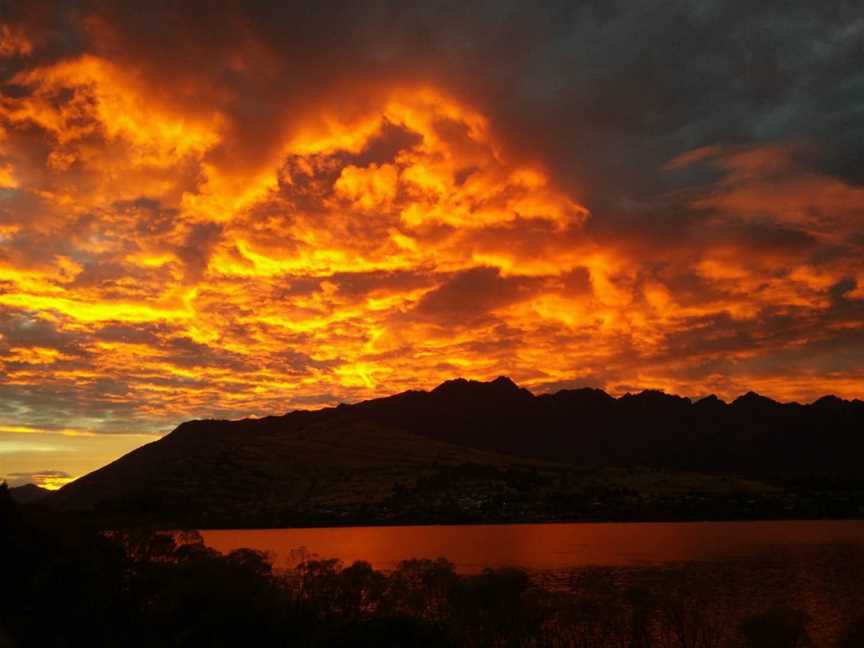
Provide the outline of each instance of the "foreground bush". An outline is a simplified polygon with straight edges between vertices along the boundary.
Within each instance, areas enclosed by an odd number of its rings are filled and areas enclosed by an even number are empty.
[[[783,557],[768,562],[631,569],[584,569],[548,582],[513,569],[488,570],[476,575],[458,575],[447,560],[408,560],[386,574],[361,561],[346,567],[334,560],[305,560],[291,570],[275,571],[267,555],[243,548],[224,556],[204,546],[198,533],[167,534],[142,531],[101,534],[64,526],[39,527],[26,523],[0,491],[0,605],[0,646],[74,647],[79,646],[554,646],[584,648],[804,648],[811,646],[846,648],[864,645],[864,586],[861,551],[843,547],[830,556],[808,557],[803,566]]]

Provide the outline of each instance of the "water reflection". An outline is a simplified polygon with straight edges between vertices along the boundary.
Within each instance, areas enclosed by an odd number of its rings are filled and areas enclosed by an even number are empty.
[[[549,615],[542,626],[543,645],[597,647],[624,646],[723,648],[727,646],[859,648],[864,645],[864,521],[817,521],[809,522],[610,524],[394,527],[284,530],[203,531],[204,542],[223,552],[245,545],[272,552],[278,564],[287,568],[307,557],[291,551],[302,546],[322,557],[337,557],[346,565],[365,559],[399,580],[413,569],[405,559],[447,557],[462,574],[480,574],[486,567],[515,566],[527,570],[536,589],[525,600],[542,603]],[[487,572],[482,578],[505,580]]]
[[[213,530],[201,531],[205,543],[222,552],[248,547],[272,553],[277,565],[290,566],[297,558],[296,550],[302,547],[317,556],[338,558],[347,564],[364,559],[378,569],[394,569],[403,559],[447,557],[460,573],[476,573],[487,567],[514,566],[533,571],[559,570],[584,566],[621,566],[655,563],[718,561],[799,548],[837,544],[864,544],[864,521],[758,522],[558,524],[373,527],[303,529]]]

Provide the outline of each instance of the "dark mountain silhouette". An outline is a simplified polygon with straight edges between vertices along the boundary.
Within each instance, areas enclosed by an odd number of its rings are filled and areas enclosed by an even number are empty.
[[[50,494],[50,491],[31,483],[9,489],[9,494],[14,501],[20,504],[29,504],[40,500]]]
[[[96,516],[183,526],[194,520],[194,526],[253,526],[337,523],[345,520],[386,518],[386,501],[400,485],[466,464],[505,469],[520,466],[530,469],[543,463],[441,442],[357,417],[345,406],[311,412],[299,411],[281,417],[236,421],[203,420],[184,423],[164,438],[137,449],[114,462],[65,486],[51,498],[50,507],[71,511],[85,511]]]
[[[714,396],[697,401],[652,390],[615,398],[598,389],[567,390],[535,396],[503,377],[487,383],[459,379],[448,381],[428,393],[415,391],[360,403],[349,408],[356,416],[447,442],[513,454],[594,466],[630,464],[713,473],[733,473],[759,477],[819,475],[860,476],[864,446],[864,402],[827,396],[809,405],[779,403],[751,391],[728,404]]]
[[[522,519],[527,515],[581,515],[587,502],[618,501],[607,516],[654,515],[645,494],[719,492],[764,489],[753,482],[780,484],[861,482],[861,459],[864,448],[864,403],[827,396],[809,405],[780,403],[751,392],[728,404],[713,396],[696,401],[652,390],[614,398],[601,390],[585,388],[535,396],[503,376],[489,383],[458,379],[445,382],[430,392],[412,391],[350,405],[242,421],[201,420],[184,423],[166,437],[68,485],[51,497],[51,506],[109,517],[143,517],[180,525],[279,525],[365,521],[447,521],[448,512],[460,510],[499,516],[485,519]],[[693,475],[732,475],[749,480],[720,488],[707,477],[694,481]],[[641,469],[643,477],[622,479],[613,466]],[[700,516],[691,500],[687,515]],[[716,515],[738,515],[728,507]],[[533,499],[518,498],[533,488]],[[669,481],[668,474],[691,476]],[[625,498],[643,497],[636,505]],[[653,480],[652,471],[667,477]]]

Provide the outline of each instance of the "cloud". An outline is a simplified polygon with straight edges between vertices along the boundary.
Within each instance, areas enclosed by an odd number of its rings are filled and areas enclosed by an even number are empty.
[[[538,281],[532,278],[501,277],[499,269],[479,267],[460,273],[426,294],[417,302],[416,311],[419,315],[430,317],[446,325],[470,324],[474,320],[485,317],[495,310],[522,301],[530,299],[536,292]]]
[[[860,146],[864,23],[852,3],[824,9],[802,0],[777,7],[730,2],[408,3],[354,2],[299,8],[290,3],[191,2],[158,6],[87,2],[10,3],[0,35],[0,424],[87,429],[99,433],[163,431],[187,417],[256,415],[433,385],[456,374],[479,378],[508,374],[535,389],[583,382],[611,389],[637,384],[690,394],[714,391],[728,398],[752,388],[782,398],[812,399],[825,392],[861,397],[858,355],[864,280]]]
[[[15,472],[5,475],[5,479],[10,486],[13,487],[29,484],[33,484],[51,490],[56,490],[70,481],[72,481],[72,477],[66,472],[57,470],[42,470],[34,472]]]

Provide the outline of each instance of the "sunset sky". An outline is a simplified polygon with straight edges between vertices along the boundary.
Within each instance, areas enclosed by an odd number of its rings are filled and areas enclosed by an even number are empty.
[[[696,398],[713,392],[729,400],[751,389],[778,399],[810,401],[826,393],[864,398],[864,10],[859,2],[598,1],[564,2],[324,2],[124,2],[0,1],[0,478],[58,486],[193,418],[265,415],[433,386],[455,376],[486,379],[505,374],[536,393],[587,384],[617,394],[654,387]]]

